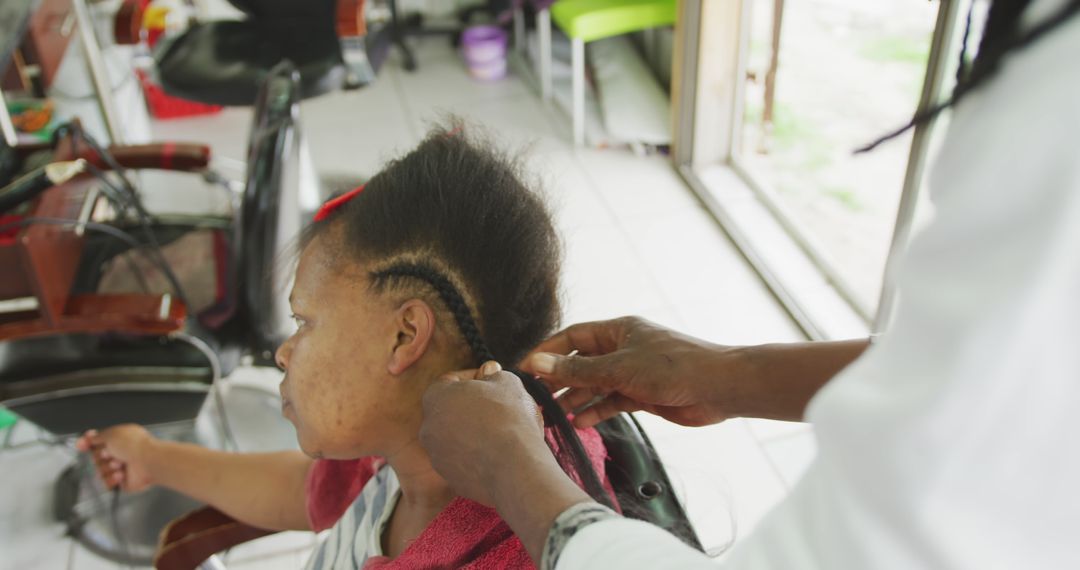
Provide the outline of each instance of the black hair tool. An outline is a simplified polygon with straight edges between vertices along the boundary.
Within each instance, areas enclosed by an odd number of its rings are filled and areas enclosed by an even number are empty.
[[[27,201],[32,199],[47,189],[66,182],[86,170],[87,164],[82,158],[72,161],[54,162],[38,168],[0,189],[0,213],[4,213]]]

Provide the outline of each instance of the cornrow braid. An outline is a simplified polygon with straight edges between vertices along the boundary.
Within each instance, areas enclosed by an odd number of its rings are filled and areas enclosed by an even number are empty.
[[[510,369],[521,381],[525,389],[541,408],[546,424],[554,427],[556,446],[552,450],[561,467],[570,474],[578,477],[586,492],[596,501],[614,509],[611,498],[605,489],[576,431],[559,405],[543,384],[533,377],[518,370]],[[421,280],[433,287],[453,315],[458,327],[472,351],[478,366],[484,362],[498,359],[488,348],[472,315],[472,311],[450,279],[428,264],[413,262],[401,262],[371,273],[372,282],[377,284],[393,277],[403,277]]]
[[[932,120],[945,110],[955,105],[965,96],[979,86],[996,72],[1005,56],[1010,52],[1028,47],[1045,34],[1051,31],[1080,11],[1080,0],[1073,0],[1058,11],[1022,34],[1017,33],[1021,13],[1030,0],[1018,0],[1014,2],[996,0],[992,4],[976,61],[964,79],[957,84],[949,98],[917,114],[905,125],[856,150],[856,154],[868,152],[921,124]],[[961,61],[959,76],[966,68],[965,62]],[[961,51],[961,57],[966,57],[966,48]]]
[[[433,287],[450,310],[454,317],[460,331],[476,357],[481,363],[491,360],[497,360],[484,342],[478,327],[471,314],[471,310],[458,290],[449,279],[437,270],[430,266],[418,263],[397,263],[383,270],[374,272],[371,277],[377,282],[393,277],[405,277],[418,279],[427,283]]]

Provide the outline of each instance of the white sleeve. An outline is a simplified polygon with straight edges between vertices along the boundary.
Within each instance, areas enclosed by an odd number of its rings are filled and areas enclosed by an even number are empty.
[[[818,456],[796,487],[725,559],[725,566],[738,570],[1066,569],[1080,568],[1080,448],[1077,444],[1077,409],[1080,396],[1080,109],[1080,17],[1074,17],[1029,46],[1009,54],[992,80],[972,93],[957,108],[929,185],[937,211],[934,221],[912,240],[898,270],[899,303],[894,323],[884,338],[816,395],[807,412],[818,439]],[[661,530],[636,521],[609,519],[582,528],[566,542],[556,568],[706,568],[710,562]],[[1047,10],[1065,4],[1060,0],[1035,0],[1032,6]]]
[[[687,545],[663,529],[638,520],[615,517],[594,523],[582,528],[567,542],[558,559],[555,569],[564,570],[605,568],[662,570],[667,569],[701,569],[714,570],[718,567],[709,557]]]
[[[994,77],[958,105],[929,184],[936,208],[935,219],[914,238],[898,266],[898,304],[894,323],[883,339],[817,394],[806,413],[818,438],[818,453],[813,465],[784,501],[734,546],[725,563],[739,570],[852,570],[1080,568],[1080,492],[1080,453],[1076,433],[1077,404],[1080,400],[1080,167],[1080,67],[1073,61],[1080,52],[1080,17],[1074,17],[1028,47],[1009,54]],[[1036,0],[1032,6],[1047,9],[1064,2]]]

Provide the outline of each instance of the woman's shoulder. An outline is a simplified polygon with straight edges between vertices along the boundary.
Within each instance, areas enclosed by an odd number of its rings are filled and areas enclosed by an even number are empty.
[[[595,470],[602,476],[605,474],[605,461],[608,456],[606,447],[599,432],[594,428],[587,428],[585,429],[575,428],[579,438]]]
[[[374,477],[385,464],[385,460],[379,457],[363,457],[358,459],[344,460],[335,460],[319,459],[312,464],[306,479],[306,502],[309,521],[313,530],[320,531],[330,527],[336,522],[360,493],[365,485]]]
[[[583,429],[574,427],[577,435],[594,469],[602,480],[606,478],[605,469],[605,461],[608,456],[607,449],[599,432],[594,428],[587,428]],[[559,448],[558,439],[555,432],[555,428],[547,427],[545,430],[545,438],[550,448],[557,453]]]

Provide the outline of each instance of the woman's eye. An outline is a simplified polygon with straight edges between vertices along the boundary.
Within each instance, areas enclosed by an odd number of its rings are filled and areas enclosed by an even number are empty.
[[[304,324],[306,324],[306,321],[294,314],[290,316],[293,320],[298,331]]]

